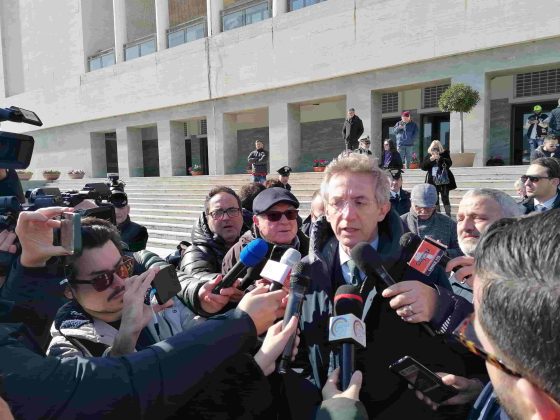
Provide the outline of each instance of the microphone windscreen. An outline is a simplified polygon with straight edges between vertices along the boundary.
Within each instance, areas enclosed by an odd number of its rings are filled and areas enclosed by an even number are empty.
[[[363,301],[358,287],[350,285],[343,285],[337,288],[334,299],[335,313],[336,316],[350,314],[354,314],[357,318],[361,318],[363,310]]]
[[[406,232],[408,233],[403,234],[400,239],[399,242],[401,247],[407,249],[416,250],[420,245],[422,241],[422,239],[417,235],[411,232]]]
[[[306,262],[299,261],[293,266],[291,271],[290,278],[291,287],[298,285],[304,286],[305,288],[309,288],[310,278],[310,271],[311,273],[310,263]]]
[[[264,258],[268,251],[268,245],[266,241],[260,238],[257,238],[252,241],[246,246],[242,250],[239,258],[242,263],[246,266],[251,267],[256,265]]]
[[[369,243],[365,242],[357,243],[351,251],[351,258],[361,271],[369,275],[373,270],[371,267],[379,267],[383,265],[383,261],[377,252]]]
[[[300,261],[302,256],[300,252],[292,248],[288,248],[284,253],[281,258],[279,262],[289,266],[292,267],[297,263]]]

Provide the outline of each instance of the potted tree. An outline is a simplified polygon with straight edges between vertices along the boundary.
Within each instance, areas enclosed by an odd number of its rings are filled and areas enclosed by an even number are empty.
[[[450,86],[441,96],[438,102],[439,108],[445,112],[459,112],[460,116],[460,154],[452,154],[451,158],[454,166],[473,166],[475,153],[465,153],[464,148],[464,129],[463,114],[471,111],[476,106],[480,99],[479,92],[473,88],[467,85],[461,83],[457,83]]]
[[[69,171],[68,174],[71,179],[83,179],[86,172],[80,169],[73,169]]]
[[[30,180],[33,174],[33,172],[32,171],[24,170],[16,170],[18,177],[21,181],[26,181]]]
[[[47,169],[42,172],[44,179],[48,181],[53,181],[58,179],[60,175],[60,171],[51,169]]]
[[[198,164],[192,164],[194,165],[190,168],[190,172],[192,176],[200,176],[204,174],[203,168],[202,165]]]

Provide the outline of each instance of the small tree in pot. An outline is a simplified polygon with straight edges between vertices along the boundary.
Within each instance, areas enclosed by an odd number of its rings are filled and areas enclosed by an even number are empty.
[[[464,133],[463,114],[471,111],[476,106],[480,99],[479,92],[470,86],[460,83],[450,86],[439,98],[438,105],[441,110],[445,112],[460,112],[460,129],[461,133],[460,142],[460,152],[464,154]]]

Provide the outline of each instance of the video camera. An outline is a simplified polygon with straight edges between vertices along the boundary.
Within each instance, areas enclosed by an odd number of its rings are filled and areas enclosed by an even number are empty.
[[[26,135],[0,131],[0,168],[7,169],[24,169],[28,167],[32,156],[34,145],[34,141],[33,137]],[[10,121],[20,123],[25,123],[37,126],[41,126],[44,124],[34,112],[13,106],[9,108],[0,108],[0,121]]]

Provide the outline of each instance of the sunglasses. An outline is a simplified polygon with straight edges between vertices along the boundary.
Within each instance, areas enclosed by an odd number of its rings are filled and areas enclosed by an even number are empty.
[[[541,176],[534,176],[528,175],[524,175],[520,177],[520,180],[524,183],[528,180],[533,183],[537,183],[538,182],[542,179],[551,179],[551,177]]]
[[[522,377],[522,375],[509,367],[502,361],[495,356],[485,351],[476,334],[473,323],[474,319],[474,313],[472,313],[457,327],[453,333],[454,338],[456,339],[471,352],[497,368],[510,375],[516,377]]]
[[[229,218],[237,217],[240,213],[240,209],[235,207],[232,207],[225,210],[216,210],[212,212],[209,213],[213,219],[217,221],[222,220],[225,215],[226,214],[227,214]]]
[[[280,221],[283,215],[286,216],[286,219],[291,221],[296,219],[299,213],[299,210],[295,209],[291,209],[283,212],[277,211],[271,211],[261,214],[262,215],[266,217],[268,221],[273,222],[275,222]]]
[[[121,278],[128,278],[133,274],[134,258],[127,256],[123,256],[121,261],[115,269],[99,275],[90,280],[72,279],[67,280],[69,283],[78,284],[90,284],[97,292],[101,292],[110,287],[114,280],[114,274],[117,274]]]

